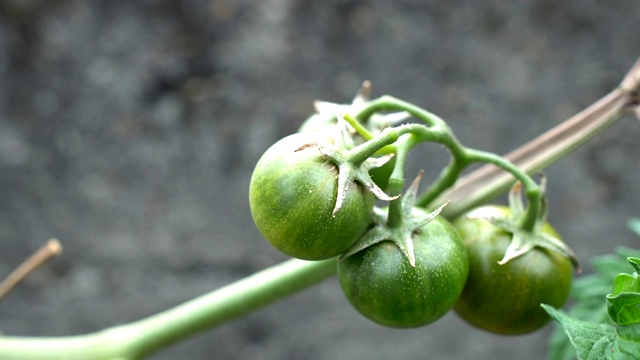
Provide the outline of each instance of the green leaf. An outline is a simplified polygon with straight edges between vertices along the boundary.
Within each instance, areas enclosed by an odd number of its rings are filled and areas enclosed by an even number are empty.
[[[560,324],[570,340],[576,351],[579,360],[636,360],[640,358],[640,323],[616,327],[611,325],[584,321],[571,318],[561,311],[547,305],[541,304],[545,311]],[[562,352],[557,352],[558,356],[552,359],[571,359],[572,355],[565,350]]]
[[[612,325],[588,322],[571,318],[564,313],[546,304],[541,305],[549,315],[560,324],[575,348],[579,359],[584,360],[618,359],[611,354],[615,354],[617,334],[615,329]]]
[[[607,306],[608,312],[614,322],[619,325],[624,325],[640,323],[640,294],[636,293],[623,293],[614,297],[607,297]]]
[[[591,265],[594,270],[594,274],[579,277],[574,280],[570,297],[575,302],[566,314],[574,319],[594,323],[608,324],[613,325],[613,321],[609,315],[606,300],[606,296],[612,292],[612,284],[616,276],[629,271],[629,257],[640,258],[640,250],[623,247],[618,247],[614,254],[598,256],[591,259]],[[548,356],[549,360],[572,360],[577,358],[573,345],[561,327],[557,325],[550,337]],[[640,262],[634,261],[637,266]]]
[[[574,304],[569,311],[568,315],[577,320],[589,321],[596,323],[612,323],[608,314],[604,299],[605,295],[609,290],[611,286],[608,286],[601,296],[588,300],[584,300]],[[548,359],[553,360],[572,360],[576,359],[576,351],[570,339],[560,325],[556,325],[549,339],[549,344]]]
[[[549,347],[548,360],[576,360],[576,351],[571,342],[563,330],[559,323],[554,329],[549,338]]]
[[[636,323],[640,323],[640,278],[637,271],[640,271],[640,259],[631,257],[627,260],[637,270],[633,275],[625,274],[620,274],[614,279],[613,290],[611,294],[607,295],[607,307],[609,315],[614,322],[619,325],[627,325]]]
[[[591,321],[582,320],[568,315],[545,304],[541,305],[553,319],[558,322],[568,337],[580,360],[604,359],[623,360],[640,359],[640,274],[640,257],[628,257],[627,261],[633,266],[636,271],[633,275],[622,273],[618,274],[613,281],[613,291],[606,296],[606,310],[611,319],[603,319],[602,312],[593,310],[602,309],[602,296],[597,293],[603,291],[603,285],[608,279],[602,273],[610,273],[619,266],[617,258],[610,256],[604,256],[597,259],[595,268],[599,273],[582,279],[573,287],[572,296],[577,296],[578,301],[572,310],[573,316],[592,317]],[[571,360],[573,356],[568,349],[568,345],[561,337],[556,329],[550,340],[550,358],[556,360]],[[619,249],[617,255],[628,254],[635,254],[635,250]],[[608,324],[606,320],[613,320],[618,326]],[[596,317],[601,319],[592,319]]]
[[[595,273],[590,275],[582,276],[575,279],[571,291],[571,297],[575,302],[566,314],[574,319],[597,323],[615,325],[609,315],[606,298],[612,291],[612,284],[617,275],[621,273],[629,272],[629,264],[631,259],[633,267],[640,265],[640,261],[628,258],[640,259],[640,250],[623,247],[617,247],[614,254],[598,256],[590,260]],[[563,329],[558,323],[549,339],[549,346],[548,359],[553,360],[571,360],[576,359],[576,352],[573,345]],[[623,349],[624,339],[621,334],[620,341],[620,348]],[[627,326],[621,326],[618,331],[627,332]],[[638,348],[636,342],[630,342],[630,348]],[[626,288],[622,285],[618,285],[619,289]]]
[[[632,274],[634,275],[624,274],[619,274],[614,281],[613,288],[612,296],[624,293],[640,293],[640,280],[637,273]]]
[[[618,349],[620,354],[626,355],[628,359],[636,359],[640,358],[640,323],[636,323],[636,324],[618,327],[617,331],[618,339]]]

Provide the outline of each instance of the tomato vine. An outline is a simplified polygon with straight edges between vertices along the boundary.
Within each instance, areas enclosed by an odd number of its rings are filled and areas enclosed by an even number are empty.
[[[501,263],[523,257],[534,248],[556,253],[576,264],[571,252],[552,233],[549,237],[544,231],[546,208],[544,185],[536,184],[529,173],[551,163],[583,143],[631,110],[636,111],[638,104],[640,62],[638,62],[618,88],[555,132],[564,135],[553,139],[553,151],[525,150],[507,158],[463,146],[455,137],[443,119],[417,106],[389,96],[368,101],[368,96],[362,96],[350,106],[329,107],[335,112],[323,118],[314,131],[338,128],[330,142],[306,140],[287,154],[314,149],[313,168],[323,167],[331,201],[321,211],[329,221],[349,207],[347,195],[362,186],[390,204],[386,210],[365,203],[363,213],[368,215],[354,221],[367,224],[365,234],[351,236],[331,253],[326,253],[312,261],[292,259],[188,302],[145,319],[84,335],[58,338],[0,337],[0,358],[41,359],[72,358],[95,359],[139,359],[196,333],[212,328],[319,282],[336,273],[336,255],[342,253],[341,268],[354,276],[344,275],[343,288],[354,304],[359,304],[362,299],[358,289],[375,287],[369,282],[354,285],[354,280],[364,273],[377,271],[377,266],[360,269],[365,258],[374,259],[389,249],[400,255],[384,276],[392,294],[402,291],[395,286],[406,280],[405,273],[411,274],[413,301],[382,296],[378,293],[364,293],[364,300],[374,299],[379,306],[361,311],[378,322],[392,326],[417,326],[434,322],[454,305],[467,273],[464,260],[444,271],[439,263],[433,263],[438,270],[424,270],[427,262],[435,260],[445,245],[429,248],[433,239],[443,240],[441,244],[456,244],[460,241],[440,213],[446,210],[446,218],[454,219],[481,200],[504,190],[504,185],[518,181],[525,190],[527,206],[514,200],[511,205],[512,216],[489,216],[483,224],[490,224],[511,235]],[[446,146],[453,158],[427,190],[417,195],[418,180],[401,196],[404,185],[404,165],[408,153],[418,144],[428,141]],[[609,333],[619,337],[621,345],[615,349],[628,349],[630,329],[637,330],[637,320],[627,315],[630,298],[636,302],[638,260],[634,258],[635,277],[621,277],[615,293],[607,300],[616,314],[623,313],[625,317],[616,317],[618,329],[608,328]],[[388,181],[388,194],[372,179],[369,171],[389,158],[392,153],[395,157]],[[442,289],[446,280],[437,273],[455,274],[453,282],[460,288],[453,291],[432,290],[444,300],[436,303],[421,296],[433,289]],[[469,165],[477,162],[491,164],[512,174],[507,178],[485,168],[462,177],[462,171]],[[470,197],[447,210],[440,199],[448,194]],[[425,123],[396,125],[398,119],[406,119],[407,113]],[[574,326],[560,313],[547,306],[546,311],[559,321]],[[466,259],[465,252],[455,250],[453,259]],[[387,309],[401,305],[399,318]],[[406,318],[406,314],[418,314],[418,319]],[[318,242],[329,233],[321,233]],[[430,226],[438,229],[435,235]]]

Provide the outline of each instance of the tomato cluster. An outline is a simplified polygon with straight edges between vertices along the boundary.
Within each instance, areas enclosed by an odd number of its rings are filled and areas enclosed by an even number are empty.
[[[414,215],[424,218],[426,212],[413,206],[413,200],[403,203],[410,226],[405,223],[386,229],[386,219],[374,214],[375,198],[368,187],[357,181],[349,181],[340,209],[336,211],[340,191],[339,174],[342,168],[323,151],[324,146],[331,147],[335,140],[327,132],[315,130],[289,136],[277,142],[266,151],[257,164],[251,179],[249,194],[252,215],[257,228],[274,247],[290,256],[307,260],[328,259],[342,254],[375,230],[384,229],[388,237],[379,238],[338,261],[338,274],[342,288],[349,302],[364,316],[377,323],[392,327],[416,327],[432,323],[452,309],[469,324],[498,334],[523,334],[539,329],[551,319],[540,307],[542,303],[561,308],[567,300],[573,273],[571,261],[557,252],[538,247],[499,265],[514,235],[490,222],[484,218],[510,218],[510,208],[497,206],[480,207],[450,223],[440,216],[428,222],[409,221]],[[386,185],[393,165],[380,171],[377,181]],[[560,239],[554,229],[546,223],[535,230]]]

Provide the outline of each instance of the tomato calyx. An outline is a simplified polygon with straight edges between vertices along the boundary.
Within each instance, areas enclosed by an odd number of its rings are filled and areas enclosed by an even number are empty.
[[[395,155],[391,154],[379,157],[371,157],[359,163],[353,161],[345,155],[346,151],[355,148],[353,137],[349,130],[347,122],[342,118],[338,120],[337,129],[337,133],[334,134],[333,143],[327,142],[320,143],[316,142],[308,143],[295,150],[297,152],[312,148],[316,148],[320,152],[321,156],[336,167],[338,172],[337,181],[338,187],[336,201],[332,214],[333,218],[338,213],[347,197],[351,182],[355,182],[364,186],[379,199],[385,201],[391,201],[399,197],[397,196],[389,196],[373,181],[369,172],[371,169],[379,167],[383,165]]]
[[[570,261],[577,273],[581,273],[581,268],[576,255],[566,244],[556,237],[541,230],[546,222],[547,212],[547,202],[545,192],[546,183],[544,175],[542,176],[540,186],[541,195],[540,200],[540,210],[536,219],[533,229],[525,229],[522,224],[525,216],[525,209],[522,198],[522,183],[516,183],[511,189],[509,193],[509,198],[510,216],[506,218],[492,216],[484,217],[477,217],[488,221],[495,226],[513,235],[510,243],[505,252],[504,257],[497,263],[502,265],[527,253],[537,247],[559,253]]]
[[[413,268],[416,266],[416,260],[413,241],[415,236],[419,233],[424,226],[436,218],[441,212],[448,202],[442,205],[430,213],[420,210],[416,210],[414,206],[417,196],[418,185],[422,176],[421,172],[400,200],[402,209],[402,220],[391,226],[388,221],[388,212],[378,207],[374,208],[373,220],[375,225],[359,240],[355,244],[339,257],[339,260],[345,259],[354,254],[382,241],[392,241],[398,248],[409,262]]]

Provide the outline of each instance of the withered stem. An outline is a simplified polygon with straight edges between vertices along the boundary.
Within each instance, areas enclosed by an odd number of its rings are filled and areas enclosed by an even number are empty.
[[[21,264],[0,283],[0,299],[4,296],[29,274],[45,263],[49,259],[62,253],[62,247],[60,243],[57,239],[50,239],[41,247]]]

